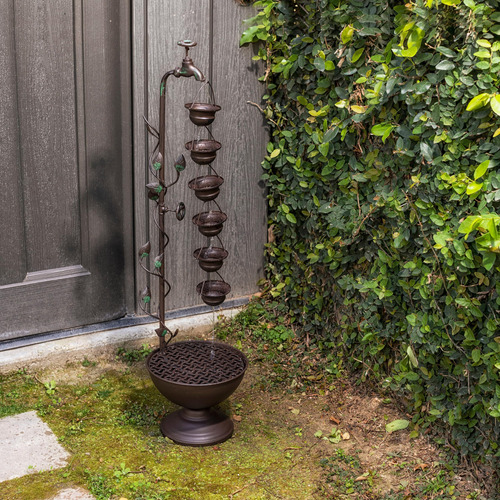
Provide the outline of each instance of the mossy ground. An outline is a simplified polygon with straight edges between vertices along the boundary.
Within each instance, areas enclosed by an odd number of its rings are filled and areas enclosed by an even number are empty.
[[[98,360],[35,373],[20,372],[0,378],[0,417],[33,410],[49,425],[72,456],[66,468],[31,475],[1,483],[0,500],[47,500],[61,488],[81,485],[99,499],[157,500],[170,499],[294,499],[384,499],[388,500],[425,499],[493,499],[487,486],[462,473],[423,435],[411,440],[409,429],[387,434],[384,426],[390,420],[407,417],[392,401],[379,394],[356,388],[354,382],[328,372],[314,349],[307,351],[294,348],[292,334],[284,324],[273,325],[265,315],[246,312],[235,320],[219,326],[219,334],[240,347],[250,358],[250,367],[240,387],[221,408],[235,420],[234,438],[215,446],[193,448],[179,446],[162,437],[158,427],[162,416],[177,408],[162,397],[154,387],[141,360],[149,350],[123,351],[115,360]]]

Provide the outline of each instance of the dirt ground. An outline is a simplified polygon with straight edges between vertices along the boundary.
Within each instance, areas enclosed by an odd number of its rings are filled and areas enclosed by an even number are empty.
[[[286,359],[272,356],[265,345],[238,342],[238,346],[248,355],[250,364],[241,386],[220,408],[233,418],[235,429],[233,438],[218,445],[200,448],[179,447],[161,436],[158,426],[162,416],[176,409],[156,391],[140,358],[150,350],[146,347],[141,352],[123,351],[115,358],[100,358],[32,373],[21,372],[0,378],[0,416],[36,409],[72,455],[71,463],[64,469],[37,474],[1,483],[0,500],[39,500],[51,498],[59,488],[82,485],[100,499],[154,500],[173,499],[281,499],[292,500],[349,499],[371,500],[446,499],[470,499],[493,500],[500,498],[494,488],[494,474],[490,469],[459,463],[434,444],[430,435],[413,436],[410,427],[389,433],[385,426],[396,420],[412,420],[392,399],[356,383],[356,379],[339,379],[327,384],[322,378],[302,386],[285,374],[290,369]]]

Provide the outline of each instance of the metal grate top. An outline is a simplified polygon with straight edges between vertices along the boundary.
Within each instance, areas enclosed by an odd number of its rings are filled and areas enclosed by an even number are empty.
[[[215,384],[231,380],[242,374],[247,366],[247,361],[244,355],[236,349],[224,344],[208,341],[184,341],[168,345],[163,353],[159,351],[154,352],[149,359],[149,369],[155,375],[165,381],[190,385],[204,385]]]

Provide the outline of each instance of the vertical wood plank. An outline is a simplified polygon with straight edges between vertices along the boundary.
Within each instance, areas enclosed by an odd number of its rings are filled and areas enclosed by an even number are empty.
[[[258,279],[263,276],[264,248],[267,236],[265,191],[261,186],[261,165],[268,137],[260,111],[247,102],[260,103],[264,88],[257,80],[261,73],[259,65],[251,60],[255,49],[251,46],[239,48],[239,40],[242,32],[243,20],[254,15],[253,9],[234,2],[214,2],[213,51],[213,80],[217,98],[222,108],[213,124],[213,134],[223,145],[215,166],[226,181],[221,189],[220,203],[229,217],[220,236],[231,254],[221,271],[227,282],[231,284],[233,297],[256,292]]]
[[[132,58],[133,114],[132,119],[134,132],[133,136],[134,154],[133,160],[134,164],[133,188],[134,192],[134,231],[135,235],[134,256],[135,291],[134,295],[136,311],[140,311],[137,302],[138,295],[150,282],[148,276],[139,265],[137,257],[138,248],[150,239],[149,230],[149,214],[147,197],[145,195],[145,187],[147,176],[147,139],[146,128],[142,117],[148,115],[148,55],[147,14],[148,0],[132,0]]]
[[[73,0],[15,0],[15,49],[17,66],[20,137],[23,145],[22,158],[28,272],[79,264],[81,260],[77,161],[75,133],[75,115],[73,19]]]
[[[124,261],[123,232],[132,230],[129,224],[124,224],[123,196],[122,119],[122,92],[121,75],[120,0],[82,0],[83,14],[84,61],[86,142],[87,158],[86,157],[87,192],[81,195],[87,196],[90,246],[93,250],[90,270],[99,269],[100,273],[95,277],[94,288],[99,300],[101,310],[108,310],[110,315],[117,315],[119,310],[125,312],[123,301],[124,289]]]
[[[26,266],[22,202],[22,180],[19,153],[19,141],[17,111],[17,96],[14,35],[14,13],[12,0],[0,0],[0,87],[2,91],[0,95],[0,187],[2,194],[0,198],[0,260],[0,286],[20,281],[26,276]]]

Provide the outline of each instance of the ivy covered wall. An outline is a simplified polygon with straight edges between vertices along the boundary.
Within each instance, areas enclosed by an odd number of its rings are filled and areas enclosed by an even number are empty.
[[[311,0],[281,1],[265,0],[256,3],[259,13],[245,28],[241,44],[259,42],[257,59],[264,61],[266,90],[264,112],[273,132],[263,167],[269,195],[269,223],[273,234],[267,249],[270,293],[291,316],[298,330],[330,352],[332,372],[358,366],[363,376],[383,377],[394,389],[403,390],[413,403],[416,433],[438,420],[447,426],[449,440],[464,454],[499,455],[500,422],[500,246],[498,209],[500,200],[500,3],[493,0],[420,0],[403,3],[383,0]]]

